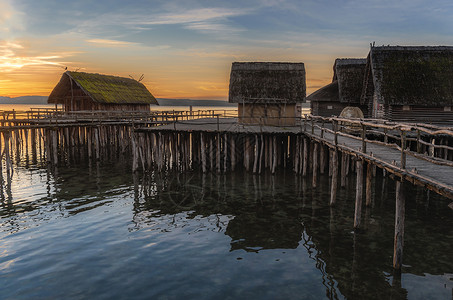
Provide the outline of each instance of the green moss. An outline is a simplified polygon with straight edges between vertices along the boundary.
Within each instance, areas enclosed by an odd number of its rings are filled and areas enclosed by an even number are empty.
[[[151,93],[146,88],[143,84],[132,79],[106,75],[78,72],[67,72],[78,85],[97,102],[101,103],[124,104],[128,103],[145,104],[157,104],[157,101]]]
[[[453,57],[452,53],[443,51],[432,52],[420,51],[401,51],[387,51],[373,57],[376,67],[376,78],[381,84],[381,95],[385,103],[392,105],[410,105],[433,106],[451,106],[453,102]]]

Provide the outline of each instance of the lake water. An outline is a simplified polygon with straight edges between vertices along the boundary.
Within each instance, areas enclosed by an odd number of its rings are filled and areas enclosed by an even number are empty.
[[[407,184],[405,247],[401,280],[393,276],[392,263],[393,249],[395,183],[389,178],[384,179],[379,175],[374,179],[373,206],[363,211],[363,230],[354,234],[353,225],[355,191],[354,176],[348,177],[348,187],[338,191],[338,206],[329,208],[329,176],[321,175],[318,188],[311,188],[311,177],[304,178],[287,171],[257,176],[240,171],[223,175],[205,174],[196,171],[180,174],[173,172],[132,175],[130,162],[127,158],[90,165],[84,160],[54,169],[47,167],[39,155],[33,159],[23,156],[15,168],[12,179],[7,181],[4,165],[0,195],[0,299],[361,299],[453,299],[453,211],[446,206],[452,201]]]

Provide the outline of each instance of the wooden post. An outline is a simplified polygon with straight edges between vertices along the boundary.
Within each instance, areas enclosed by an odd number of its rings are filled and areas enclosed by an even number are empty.
[[[209,143],[210,149],[209,153],[210,163],[210,170],[213,170],[214,168],[214,156],[215,154],[213,140],[212,136],[210,136],[209,139]]]
[[[272,174],[274,174],[276,169],[277,161],[277,139],[275,135],[274,134],[273,141],[273,157],[272,170]]]
[[[326,150],[324,145],[320,145],[320,174],[324,174],[326,166],[327,160]]]
[[[348,160],[347,155],[345,152],[342,152],[341,155],[341,184],[340,182],[341,187],[345,187],[346,185],[347,161]]]
[[[394,269],[400,270],[402,265],[402,261],[404,241],[404,230],[405,208],[405,196],[403,190],[402,182],[400,180],[396,180],[396,200],[395,223],[394,248],[393,265]]]
[[[11,164],[10,145],[10,135],[11,135],[10,131],[4,131],[3,134],[4,142],[5,144],[4,149],[6,158],[6,164],[7,176],[9,177],[11,173],[11,168],[12,162]]]
[[[319,167],[318,164],[318,159],[319,155],[318,154],[319,144],[315,142],[314,144],[313,159],[313,170],[312,185],[314,189],[317,185],[317,175]]]
[[[264,144],[265,139],[263,135],[261,135],[261,146],[259,158],[260,158],[259,165],[259,173],[261,174],[262,170],[263,162],[264,164],[263,160],[264,150],[265,142]]]
[[[307,175],[308,163],[308,153],[309,149],[308,142],[306,138],[304,138],[304,144],[303,142],[304,147],[303,157],[303,176],[305,176]]]
[[[232,136],[231,141],[231,168],[233,172],[235,170],[236,162],[235,141],[235,136]]]
[[[338,182],[338,152],[335,148],[332,152],[332,172],[331,189],[331,193],[330,204],[331,206],[335,205],[336,201],[337,188]]]
[[[365,153],[367,152],[366,145],[366,126],[362,124],[362,152]]]
[[[216,160],[217,174],[220,174],[221,172],[221,137],[220,133],[217,134],[216,153]]]
[[[258,137],[255,133],[255,139],[254,150],[255,154],[254,156],[253,173],[256,174],[257,172],[258,163],[259,153],[259,144]]]
[[[53,156],[53,160],[54,166],[57,166],[58,164],[58,143],[57,132],[56,130],[52,130],[52,142],[53,150],[52,148]]]
[[[366,187],[366,206],[370,206],[372,201],[372,184],[373,170],[373,166],[370,161],[367,165]]]
[[[132,171],[135,172],[138,170],[138,156],[137,143],[134,131],[132,134],[131,144],[132,142],[132,154],[133,158]]]
[[[244,166],[247,172],[249,171],[250,161],[250,142],[248,134],[246,137],[245,135],[244,152]]]
[[[205,173],[207,172],[206,163],[206,147],[204,138],[204,134],[202,133],[200,134],[201,138],[201,151],[202,165],[202,169],[203,173]]]
[[[334,143],[336,147],[338,144],[338,133],[337,135],[338,129],[338,123],[337,121],[333,121],[334,137]],[[338,158],[338,155],[337,156]]]
[[[299,139],[300,141],[300,135],[296,136],[295,148],[294,161],[294,166],[293,168],[295,173],[298,174],[299,172],[299,168],[300,150],[300,144]]]
[[[362,201],[363,191],[363,161],[359,158],[356,162],[356,173],[357,177],[356,184],[356,193],[355,206],[354,225],[354,229],[356,229],[360,228],[361,218]]]
[[[421,153],[421,146],[422,144],[420,142],[421,135],[420,130],[417,130],[417,153]]]
[[[224,135],[224,145],[223,149],[224,155],[223,154],[224,160],[224,168],[223,170],[225,174],[227,171],[228,152],[228,136],[226,132]]]
[[[406,155],[405,151],[406,143],[406,132],[402,130],[401,131],[401,168],[404,169],[406,168]]]

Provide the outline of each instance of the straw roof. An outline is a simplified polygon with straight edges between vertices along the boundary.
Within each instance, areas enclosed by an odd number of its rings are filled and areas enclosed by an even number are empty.
[[[329,84],[319,89],[307,97],[307,100],[314,101],[320,101],[337,102],[353,104],[359,104],[361,95],[366,63],[366,59],[350,58],[336,58],[333,68],[334,73],[332,83]]]
[[[305,69],[303,63],[269,62],[233,62],[231,70],[229,92],[229,103],[289,103],[304,102],[306,95]]]
[[[143,84],[133,79],[107,75],[79,72],[66,71],[62,76],[59,83],[55,86],[48,99],[48,103],[55,103],[64,98],[71,95],[71,81],[78,87],[95,102],[109,104],[158,104],[156,99],[154,97]]]
[[[372,47],[369,53],[367,60],[366,74],[361,101],[363,103],[368,103],[372,101],[373,94],[375,93],[378,102],[390,105],[412,105],[436,107],[447,106],[453,106],[453,47],[437,46],[424,47],[420,46],[402,47],[404,46],[382,46],[380,47]]]
[[[362,90],[364,74],[365,75],[366,59],[353,59],[349,58],[347,59],[336,59],[334,66],[334,80],[338,80],[339,96],[339,101],[343,103],[347,103],[356,104],[360,103],[360,98]]]

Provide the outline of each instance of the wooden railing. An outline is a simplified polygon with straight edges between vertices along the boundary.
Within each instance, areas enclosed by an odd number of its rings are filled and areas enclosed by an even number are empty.
[[[307,125],[310,125],[311,134],[314,134],[315,128],[319,129],[321,138],[323,138],[325,131],[334,135],[334,144],[338,145],[338,136],[345,136],[362,142],[361,152],[367,153],[367,144],[372,143],[381,145],[392,148],[397,149],[401,152],[400,167],[405,169],[406,165],[406,155],[411,155],[439,165],[453,166],[453,147],[448,144],[453,138],[453,128],[430,125],[410,123],[399,123],[376,119],[349,119],[334,117],[328,118],[309,115],[302,119],[304,131],[307,131]]]

